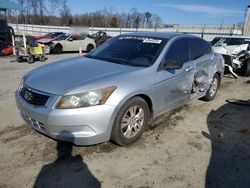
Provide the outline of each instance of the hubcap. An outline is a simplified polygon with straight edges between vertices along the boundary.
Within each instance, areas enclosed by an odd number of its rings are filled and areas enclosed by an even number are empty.
[[[129,108],[127,112],[124,115],[122,119],[121,126],[121,130],[124,137],[129,139],[137,135],[140,131],[144,122],[144,110],[139,106],[134,106],[130,108]]]
[[[215,77],[212,82],[211,88],[210,89],[209,94],[212,98],[214,96],[217,90],[218,86],[218,81]]]

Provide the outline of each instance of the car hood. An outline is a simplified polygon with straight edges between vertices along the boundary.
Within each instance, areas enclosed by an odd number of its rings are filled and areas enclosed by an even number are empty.
[[[24,76],[24,84],[33,89],[40,91],[49,93],[54,94],[62,95],[70,91],[75,88],[88,84],[96,80],[104,81],[105,78],[109,78],[113,75],[118,75],[124,72],[131,72],[129,71],[137,68],[135,67],[127,66],[108,62],[104,61],[98,60],[82,57],[73,58],[67,59],[62,61],[49,64],[33,70]]]
[[[48,36],[35,36],[34,38],[35,40],[48,39],[52,39],[52,37]]]

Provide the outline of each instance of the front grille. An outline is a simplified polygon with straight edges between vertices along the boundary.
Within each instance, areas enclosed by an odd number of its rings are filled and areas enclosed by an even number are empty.
[[[46,103],[49,97],[49,96],[38,93],[24,86],[23,87],[22,89],[21,87],[20,94],[23,98],[25,100],[29,103],[37,106],[44,106]]]
[[[44,130],[45,130],[44,124],[40,122],[35,120],[24,114],[22,114],[22,116],[29,124],[34,126],[39,129]]]

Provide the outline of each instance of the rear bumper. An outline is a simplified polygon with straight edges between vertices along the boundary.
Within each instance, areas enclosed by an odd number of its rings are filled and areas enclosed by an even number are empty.
[[[114,118],[115,107],[108,105],[102,105],[84,108],[74,109],[55,109],[48,107],[36,107],[30,104],[23,99],[17,91],[16,94],[16,100],[17,106],[20,111],[22,117],[26,123],[28,125],[37,131],[41,133],[57,140],[68,141],[73,143],[77,145],[90,145],[99,143],[104,142],[109,140]]]

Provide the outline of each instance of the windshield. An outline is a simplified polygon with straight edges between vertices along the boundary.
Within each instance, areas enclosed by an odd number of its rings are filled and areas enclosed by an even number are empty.
[[[61,32],[51,32],[53,33],[49,33],[44,36],[48,36],[55,37],[60,35],[64,33]]]
[[[68,34],[62,34],[60,35],[53,40],[57,41],[65,40],[71,35]]]
[[[116,63],[132,66],[136,66],[147,67],[152,65],[155,61],[159,55],[165,45],[167,40],[158,38],[149,37],[133,36],[119,36],[105,43],[88,54],[87,53],[86,57],[103,60],[111,62]]]
[[[242,45],[244,42],[244,38],[221,38],[221,39],[217,41],[219,42],[216,42],[214,46],[218,46],[229,45],[229,46],[234,45]]]

